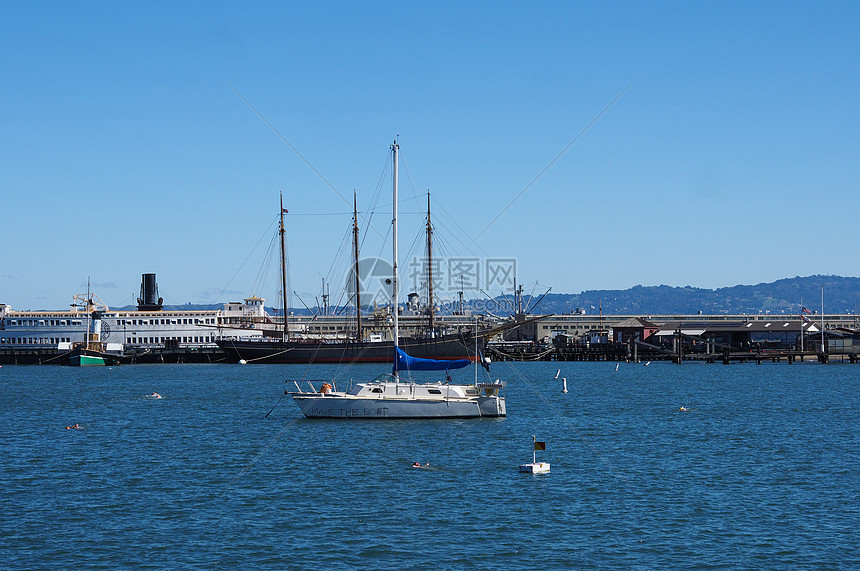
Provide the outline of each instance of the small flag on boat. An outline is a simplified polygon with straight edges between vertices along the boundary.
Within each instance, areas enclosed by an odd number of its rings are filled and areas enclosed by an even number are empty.
[[[284,208],[282,208],[282,213],[288,213],[288,210]]]
[[[483,352],[479,347],[477,351],[478,353],[478,357],[480,361],[481,366],[484,367],[487,372],[489,372],[490,368],[489,367],[490,360],[484,356]]]
[[[802,307],[802,313],[806,313],[808,314],[812,312],[808,309],[804,307]]]
[[[535,441],[534,444],[534,449],[537,451],[545,451],[546,449],[546,444],[545,442],[541,442]]]

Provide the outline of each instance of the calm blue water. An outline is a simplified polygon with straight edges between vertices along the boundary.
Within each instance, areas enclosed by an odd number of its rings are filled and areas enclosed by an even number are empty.
[[[496,363],[493,374],[507,381],[507,419],[439,421],[302,420],[291,400],[281,398],[285,377],[324,378],[335,369],[298,366],[162,365],[80,369],[44,366],[1,368],[0,438],[0,566],[13,569],[150,568],[518,568],[800,568],[845,569],[860,566],[860,492],[858,432],[860,425],[860,367],[844,364],[644,365],[597,363]],[[553,464],[550,475],[519,475],[517,465],[531,459],[531,434],[548,443],[540,458]],[[351,368],[346,376],[369,377],[386,367],[364,366]],[[569,384],[567,395],[553,379],[559,364]],[[414,460],[431,463],[433,470],[410,469]],[[155,390],[164,396],[160,401],[143,397]],[[64,429],[79,422],[83,430]]]

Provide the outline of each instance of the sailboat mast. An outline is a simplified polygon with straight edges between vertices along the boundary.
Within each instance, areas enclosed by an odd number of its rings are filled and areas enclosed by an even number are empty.
[[[476,313],[475,318],[475,326],[473,335],[475,344],[475,385],[477,388],[478,380],[478,361],[479,357],[478,352],[478,334],[477,336],[478,328],[478,318]]]
[[[824,286],[822,283],[821,288],[821,305],[822,309],[821,316],[821,349],[822,355],[826,355],[825,333],[824,300]]]
[[[280,237],[281,277],[281,282],[283,301],[284,324],[282,334],[282,340],[286,342],[289,338],[288,309],[288,296],[287,291],[286,268],[285,241],[284,211],[283,204],[283,195],[281,191],[280,196],[280,220],[279,233]]]
[[[804,311],[803,300],[801,296],[800,300],[800,304],[801,308],[800,313],[800,351],[803,352],[804,348]]]
[[[357,197],[354,191],[354,220],[353,231],[354,253],[355,297],[357,324],[356,340],[360,342],[363,337],[361,315],[360,284],[359,269],[359,245],[358,238],[359,232],[357,222]]]
[[[427,241],[427,272],[429,289],[428,296],[428,311],[429,318],[428,323],[429,327],[430,337],[434,337],[434,303],[432,250],[432,231],[430,205],[430,194],[428,190],[427,199],[427,225],[426,229]]]
[[[399,146],[396,141],[391,146],[392,154],[393,176],[393,215],[392,226],[393,230],[392,234],[393,244],[392,290],[393,328],[393,343],[396,348],[398,345],[399,333],[398,310],[398,227],[397,223],[398,203],[398,154]]]

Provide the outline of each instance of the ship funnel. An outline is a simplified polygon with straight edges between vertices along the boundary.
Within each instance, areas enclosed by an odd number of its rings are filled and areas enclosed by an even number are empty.
[[[137,300],[138,304],[138,311],[158,311],[163,309],[163,299],[158,297],[158,290],[156,280],[156,274],[152,273],[142,274],[142,279],[140,292],[140,296]]]

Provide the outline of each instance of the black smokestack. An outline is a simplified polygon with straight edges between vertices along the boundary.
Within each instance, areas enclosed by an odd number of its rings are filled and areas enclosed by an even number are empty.
[[[140,296],[137,301],[138,303],[138,311],[157,311],[162,310],[163,306],[162,299],[158,297],[158,290],[156,280],[156,274],[152,273],[142,274],[142,278]]]

